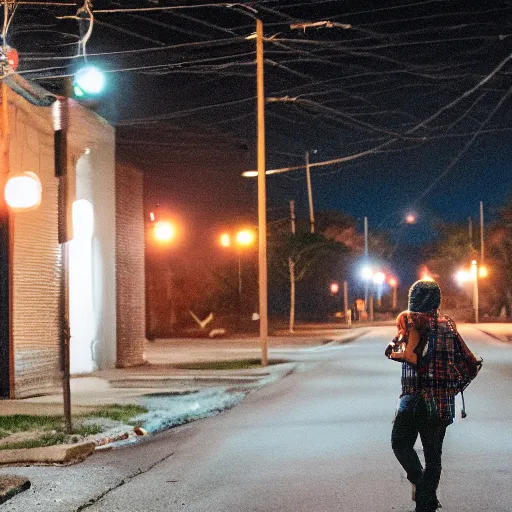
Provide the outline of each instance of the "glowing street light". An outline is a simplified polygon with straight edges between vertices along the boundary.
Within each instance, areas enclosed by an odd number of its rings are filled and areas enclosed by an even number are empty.
[[[380,285],[384,283],[386,277],[384,273],[379,271],[373,275],[373,282],[376,284]]]
[[[160,221],[155,224],[154,229],[154,235],[157,240],[161,242],[168,242],[175,238],[176,233],[176,229],[170,222],[164,221]]]
[[[372,279],[373,277],[373,271],[371,267],[366,265],[361,269],[361,276],[363,280],[368,281]]]
[[[238,294],[239,312],[239,316],[241,315],[242,303],[242,273],[241,252],[241,248],[248,247],[254,244],[256,240],[256,235],[254,231],[249,229],[242,229],[234,234],[234,241],[237,249],[238,265]],[[232,246],[232,236],[228,233],[222,233],[219,239],[221,247],[228,248]]]
[[[242,230],[236,233],[236,243],[240,246],[248,246],[253,244],[255,240],[255,234],[253,231],[249,230]]]
[[[231,246],[231,238],[229,234],[227,233],[223,233],[220,237],[220,244],[221,246],[226,248]]]
[[[460,286],[467,282],[473,282],[473,306],[475,323],[478,323],[479,319],[479,279],[487,277],[488,273],[488,269],[484,266],[479,266],[477,260],[471,260],[471,267],[469,271],[464,269],[457,272],[455,278]]]
[[[330,291],[332,295],[336,295],[339,293],[340,287],[338,283],[336,282],[332,282],[330,285]]]

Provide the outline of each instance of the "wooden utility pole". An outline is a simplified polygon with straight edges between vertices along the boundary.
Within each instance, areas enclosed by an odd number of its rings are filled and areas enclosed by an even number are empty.
[[[480,265],[483,265],[484,261],[484,218],[483,207],[483,203],[484,202],[480,201],[480,253],[481,251],[480,258]]]
[[[259,273],[259,303],[260,325],[261,365],[268,366],[268,292],[267,269],[267,250],[266,209],[266,184],[265,123],[264,112],[265,104],[264,81],[264,58],[263,35],[263,22],[257,18],[256,24],[257,98],[257,157],[258,179],[258,212],[259,240],[258,251]]]
[[[473,249],[473,234],[472,217],[468,217],[468,231],[469,241],[470,257],[471,257]]]
[[[10,134],[8,114],[8,97],[6,85],[3,81],[0,85],[1,91],[1,114],[0,177],[0,298],[1,309],[0,314],[0,398],[14,398],[14,362],[12,328],[12,248],[11,237],[12,233],[9,210],[4,194],[9,172],[9,152]]]
[[[368,219],[365,215],[364,220],[364,265],[368,265]],[[368,281],[365,277],[364,286],[364,307],[367,313],[369,311],[368,300],[368,295],[369,289],[368,291],[369,284],[368,286]]]
[[[296,227],[295,223],[296,219],[295,212],[295,202],[294,200],[290,200],[290,212],[291,218],[290,216],[291,222],[291,231],[293,235],[294,235],[296,231]]]
[[[310,170],[309,157],[309,151],[306,151],[305,156],[305,165],[306,173],[307,187],[308,197],[309,211],[310,219],[311,233],[315,233],[315,223],[313,203],[312,190]]]
[[[67,140],[68,118],[68,98],[60,98],[53,104],[54,134],[54,146],[55,174],[58,179],[58,241],[60,245],[61,257],[59,314],[60,332],[60,367],[63,393],[64,413],[66,432],[70,433],[72,429],[71,409],[70,374],[70,338],[71,340],[69,313],[69,259],[68,242],[71,238],[68,216],[69,205],[68,196],[68,161]]]
[[[288,257],[288,261],[290,281],[290,304],[289,327],[289,331],[294,333],[295,311],[295,263],[292,258],[293,257]],[[296,230],[295,223],[295,204],[293,200],[290,200],[291,229],[292,235],[295,235]]]

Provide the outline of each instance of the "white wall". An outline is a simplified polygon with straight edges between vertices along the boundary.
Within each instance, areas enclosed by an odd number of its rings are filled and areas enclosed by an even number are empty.
[[[108,143],[111,138],[107,137],[106,144],[96,144],[89,149],[87,154],[80,157],[76,166],[76,200],[86,200],[91,203],[94,215],[92,237],[90,241],[90,251],[92,270],[92,285],[84,288],[92,293],[82,293],[85,284],[70,274],[70,309],[72,338],[71,343],[71,373],[82,373],[97,369],[114,368],[116,363],[116,302],[115,279],[115,163],[114,144]],[[84,332],[84,316],[91,318],[92,326]],[[87,264],[88,259],[82,254],[77,257]],[[81,310],[82,318],[78,316],[77,310]],[[74,243],[80,245],[79,236]],[[73,268],[73,263],[70,259],[70,267]]]

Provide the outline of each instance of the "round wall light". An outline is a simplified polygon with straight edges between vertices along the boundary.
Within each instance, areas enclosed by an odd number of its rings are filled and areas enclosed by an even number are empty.
[[[4,196],[7,203],[10,208],[17,211],[22,211],[35,208],[40,204],[42,195],[42,185],[37,175],[33,172],[27,171],[9,178],[6,184],[4,192]]]

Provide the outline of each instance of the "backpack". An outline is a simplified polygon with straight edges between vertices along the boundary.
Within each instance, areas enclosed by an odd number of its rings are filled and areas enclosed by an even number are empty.
[[[458,389],[461,394],[462,402],[462,418],[466,417],[464,398],[463,391],[465,390],[478,374],[482,367],[483,359],[472,352],[466,344],[458,332],[454,323],[451,319],[447,317],[448,322],[455,335],[454,344],[454,367],[457,373],[458,385]]]

